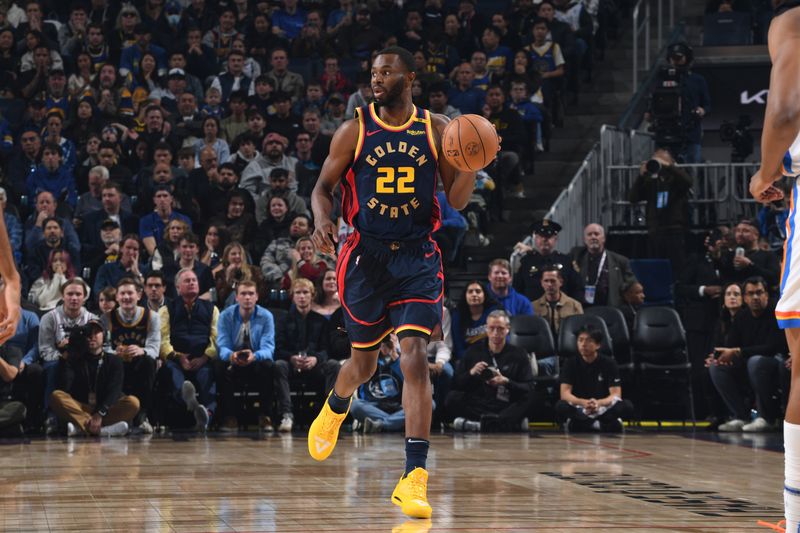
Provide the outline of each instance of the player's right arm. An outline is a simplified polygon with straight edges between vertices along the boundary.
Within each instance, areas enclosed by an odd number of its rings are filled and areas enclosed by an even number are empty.
[[[772,184],[783,177],[782,164],[785,153],[800,132],[800,86],[797,82],[800,77],[800,62],[796,53],[800,46],[800,10],[790,10],[773,21],[769,31],[769,51],[773,63],[761,142],[761,167],[751,180],[750,191],[754,198],[761,201],[770,201],[781,192],[776,188],[771,188]]]
[[[315,230],[311,238],[315,246],[321,253],[336,254],[334,243],[338,241],[336,225],[331,221],[331,213],[333,209],[333,193],[342,176],[353,163],[359,132],[359,125],[357,119],[352,119],[343,123],[334,134],[331,142],[329,154],[323,165],[318,179],[311,195],[311,199]]]

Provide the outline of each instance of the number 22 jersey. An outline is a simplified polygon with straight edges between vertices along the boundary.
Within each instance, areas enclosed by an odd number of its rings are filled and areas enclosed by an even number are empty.
[[[356,109],[359,132],[353,163],[342,181],[343,192],[342,205],[344,219],[363,235],[383,241],[406,241],[423,239],[441,226],[440,208],[435,195],[438,176],[438,155],[434,141],[430,112],[415,106],[411,116],[405,124],[396,127],[384,123],[379,117],[374,104]]]

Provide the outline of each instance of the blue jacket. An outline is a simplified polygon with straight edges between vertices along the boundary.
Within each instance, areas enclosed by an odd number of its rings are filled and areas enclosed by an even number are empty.
[[[37,362],[39,357],[38,344],[39,320],[38,316],[34,313],[25,309],[21,309],[21,317],[14,335],[6,342],[10,346],[15,346],[21,349],[24,355],[22,361],[27,365]]]
[[[454,227],[467,229],[468,224],[465,218],[447,202],[445,191],[438,191],[436,194],[440,207],[442,227]]]
[[[123,267],[119,260],[103,264],[97,271],[93,288],[93,292],[92,296],[97,300],[101,291],[107,287],[115,287],[118,282],[125,277],[130,275],[130,272]],[[145,264],[139,263],[139,272],[146,276],[148,269]]]
[[[73,209],[77,203],[77,191],[74,177],[70,170],[63,164],[53,174],[42,165],[39,165],[35,171],[28,176],[26,185],[31,206],[33,206],[34,201],[37,194],[42,191],[48,191],[52,193],[59,202],[66,200]]]
[[[487,285],[486,288],[487,293],[491,295],[505,311],[512,316],[519,315],[533,315],[533,308],[531,302],[523,295],[518,292],[512,287],[508,287],[508,294],[504,297],[500,297],[492,291],[491,286]]]
[[[463,114],[482,114],[482,108],[485,101],[485,92],[478,88],[472,87],[463,92],[456,87],[452,87],[448,94],[448,103],[459,110]]]
[[[19,220],[13,215],[5,211],[4,216],[4,220],[12,249],[12,252],[17,266],[21,265],[22,255],[23,227]]]
[[[275,345],[275,331],[272,313],[265,308],[257,305],[250,320],[250,336],[252,344],[258,343],[257,349],[253,349],[255,358],[260,361],[273,360]],[[217,344],[219,356],[222,361],[229,361],[231,355],[235,350],[235,344],[242,322],[239,305],[235,304],[225,309],[219,316],[217,327]]]

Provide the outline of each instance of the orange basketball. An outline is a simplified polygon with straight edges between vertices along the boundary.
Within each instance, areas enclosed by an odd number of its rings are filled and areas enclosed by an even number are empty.
[[[445,128],[442,138],[442,143],[444,155],[448,162],[459,170],[466,171],[476,171],[484,168],[493,161],[496,156],[499,144],[499,139],[493,124],[483,117],[475,114],[468,114],[456,117]]]

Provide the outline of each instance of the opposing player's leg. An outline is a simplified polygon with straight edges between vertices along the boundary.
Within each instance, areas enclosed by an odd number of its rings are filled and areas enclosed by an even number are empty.
[[[400,330],[401,360],[401,368],[404,377],[402,401],[406,419],[405,439],[406,461],[405,472],[392,493],[392,502],[401,507],[402,513],[415,518],[430,518],[432,509],[427,499],[427,487],[428,473],[426,469],[432,411],[432,392],[427,359],[427,350],[428,336],[411,330]]]
[[[785,470],[784,492],[786,527],[787,532],[797,532],[800,527],[800,328],[787,328],[786,334],[789,351],[792,356],[790,389],[784,424]]]
[[[341,425],[346,417],[352,402],[352,395],[360,385],[370,379],[376,369],[379,350],[377,348],[365,350],[351,348],[351,356],[343,365],[340,370],[334,387],[325,402],[319,414],[309,429],[308,438],[308,446],[310,455],[316,460],[323,461],[331,454],[336,444]]]

